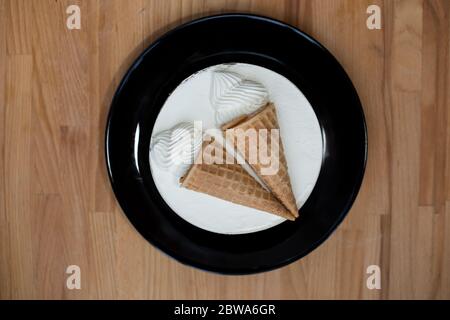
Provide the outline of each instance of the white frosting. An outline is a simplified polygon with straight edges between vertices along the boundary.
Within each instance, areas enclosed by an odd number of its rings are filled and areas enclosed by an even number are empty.
[[[222,70],[212,72],[212,82],[210,96],[210,101],[215,111],[215,116],[216,124],[220,125],[232,120],[237,117],[245,114],[249,114],[257,110],[268,102],[268,91],[261,83],[243,78],[240,74]]]
[[[173,173],[176,175],[182,175],[189,167],[193,162],[195,157],[202,145],[202,135],[201,128],[196,128],[193,122],[183,122],[169,129],[161,132],[152,137],[150,151],[150,155],[158,166],[165,170]]]

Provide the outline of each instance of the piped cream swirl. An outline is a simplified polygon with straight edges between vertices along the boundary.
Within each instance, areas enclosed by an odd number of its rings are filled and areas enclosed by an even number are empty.
[[[215,119],[217,124],[220,125],[232,120],[237,117],[245,114],[249,114],[257,110],[268,102],[268,93],[266,88],[261,83],[243,78],[243,77],[236,73],[220,70],[212,73],[212,82],[210,96],[210,101],[215,111]]]
[[[151,141],[150,154],[155,163],[163,169],[178,175],[184,173],[194,161],[194,159],[201,147],[202,143],[202,134],[201,127],[197,128],[192,122],[183,122],[170,129],[161,132],[153,136]]]

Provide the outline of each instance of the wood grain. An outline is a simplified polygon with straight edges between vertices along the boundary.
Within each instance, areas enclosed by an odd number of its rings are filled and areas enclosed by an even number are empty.
[[[164,298],[253,299],[450,299],[450,294],[450,28],[450,0],[292,0],[278,1],[234,0],[228,1],[182,0],[76,0],[0,0],[0,299],[83,299],[87,298],[158,299]],[[222,12],[251,12],[277,18],[297,26],[323,43],[342,64],[352,79],[363,103],[369,132],[369,157],[366,174],[359,196],[346,220],[326,242],[304,259],[279,270],[257,275],[233,277],[211,274],[182,265],[162,254],[146,242],[133,228],[119,208],[111,191],[104,164],[103,143],[106,116],[112,96],[126,69],[142,50],[164,32],[181,23],[198,17]],[[82,290],[67,290],[65,268],[71,264],[80,265],[82,272]],[[65,25],[66,9],[72,3],[81,7],[82,30],[68,30]],[[366,268],[373,264],[379,265],[382,273],[382,290],[369,290],[366,286]],[[366,9],[371,3],[382,7],[382,30],[368,30]]]

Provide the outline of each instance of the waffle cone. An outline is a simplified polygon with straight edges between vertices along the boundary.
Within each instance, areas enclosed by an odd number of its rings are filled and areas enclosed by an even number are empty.
[[[223,164],[212,163],[207,161],[209,156],[214,156],[214,154],[210,155],[204,153],[205,147],[209,144],[205,143],[202,148],[199,157],[203,156],[202,163],[195,162],[185,175],[180,180],[182,187],[195,191],[203,193],[231,202],[271,213],[282,217],[289,220],[294,220],[294,218],[286,208],[280,202],[277,198],[264,188],[249,174],[245,170],[241,165],[236,163],[230,164],[223,163]],[[226,151],[223,148],[223,154],[226,155]]]
[[[298,209],[292,189],[290,179],[288,173],[288,169],[281,138],[277,139],[279,141],[272,141],[270,131],[272,129],[279,129],[279,124],[274,104],[270,103],[257,111],[253,114],[235,119],[221,127],[225,130],[232,128],[234,133],[230,134],[226,133],[226,137],[228,141],[244,158],[267,187],[273,194],[288,210],[294,217],[298,217]],[[245,131],[249,129],[255,129],[258,133],[260,129],[267,129],[268,154],[270,155],[271,147],[272,143],[278,143],[279,157],[279,165],[278,170],[272,174],[263,174],[263,169],[269,167],[261,164],[259,157],[259,142],[257,146],[258,154],[258,161],[250,161],[249,143],[247,142],[243,145],[238,144],[235,134],[237,133],[236,129],[241,129]]]

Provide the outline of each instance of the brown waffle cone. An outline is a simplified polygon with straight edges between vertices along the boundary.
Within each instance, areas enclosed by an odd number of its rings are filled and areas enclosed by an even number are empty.
[[[280,137],[279,141],[271,141],[270,129],[279,129],[279,125],[275,107],[273,103],[269,103],[257,111],[253,114],[235,119],[228,123],[222,126],[222,130],[233,129],[241,129],[245,131],[248,129],[254,129],[257,131],[260,129],[268,129],[267,139],[268,145],[268,151],[270,152],[272,143],[279,143],[279,169],[276,174],[270,175],[264,175],[260,172],[264,166],[258,161],[255,163],[249,163],[255,172],[273,194],[289,211],[294,217],[298,217],[298,209],[292,189],[282,142]],[[245,144],[241,151],[235,136],[226,134],[226,138],[234,147],[238,152],[242,154],[246,161],[249,162],[249,145],[248,140]]]
[[[180,180],[182,187],[195,191],[203,193],[228,201],[274,214],[289,220],[294,220],[294,218],[286,208],[281,204],[277,198],[264,188],[249,174],[243,168],[240,164],[232,163],[234,164],[219,164],[215,163],[209,164],[205,161],[209,155],[203,154],[207,143],[205,143],[199,156],[203,156],[202,163],[194,163],[188,171]],[[224,149],[223,153],[225,156],[226,152]]]

